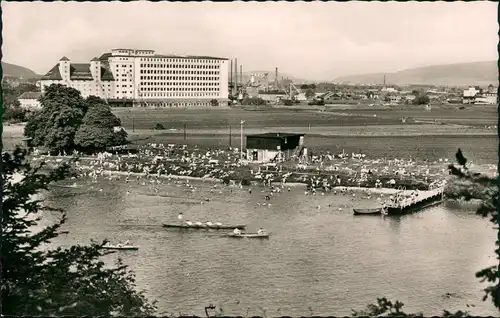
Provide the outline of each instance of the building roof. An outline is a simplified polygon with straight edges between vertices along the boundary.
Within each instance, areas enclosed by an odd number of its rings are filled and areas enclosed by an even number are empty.
[[[90,61],[98,61],[100,60],[96,57],[95,57]]]
[[[61,58],[60,61],[70,61],[69,58],[68,58],[65,56]]]
[[[205,56],[197,56],[185,55],[187,56],[181,55],[168,55],[160,54],[156,54],[150,57],[156,58],[170,58],[189,59],[203,59],[222,60],[228,60],[228,58],[217,57]]]
[[[70,65],[70,80],[93,80],[93,78],[90,69],[90,63],[75,63]],[[59,62],[48,72],[40,80],[63,80],[59,70]],[[101,81],[113,81],[114,78],[107,64],[103,64],[105,65],[101,65]]]
[[[41,78],[43,80],[62,80],[62,77],[59,71],[59,63],[58,63]]]
[[[17,98],[20,99],[33,99],[37,100],[38,98],[42,96],[42,93],[40,92],[26,92]]]
[[[289,137],[304,136],[304,134],[290,133],[275,133],[269,132],[267,133],[257,134],[247,135],[247,137],[269,138],[284,138]]]
[[[111,58],[112,54],[113,53],[106,53],[102,54],[99,58],[100,61],[105,60],[107,61],[110,56]]]
[[[93,80],[92,73],[91,75],[90,68],[90,64],[88,63],[75,63],[70,65],[70,80]]]

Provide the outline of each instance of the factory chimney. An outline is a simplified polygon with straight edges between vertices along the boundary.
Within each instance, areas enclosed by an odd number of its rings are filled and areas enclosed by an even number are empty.
[[[232,88],[233,86],[234,88],[233,81],[233,62],[231,58],[230,63],[230,82]],[[230,93],[232,94],[232,89],[231,87],[231,91]]]
[[[275,89],[278,90],[278,69],[276,66],[275,71]]]
[[[238,90],[238,78],[237,59],[235,59],[235,63],[234,67],[235,73],[235,94],[237,94]]]
[[[240,65],[240,80],[243,87],[243,80],[242,69],[242,65]]]

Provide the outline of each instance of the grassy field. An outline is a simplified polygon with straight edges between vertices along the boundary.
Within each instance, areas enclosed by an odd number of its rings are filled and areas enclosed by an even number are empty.
[[[229,126],[232,127],[231,146],[240,147],[240,120],[245,120],[244,134],[260,133],[270,131],[293,132],[306,134],[306,144],[312,151],[353,152],[363,152],[373,157],[436,158],[453,158],[456,149],[460,147],[480,161],[497,163],[498,159],[498,145],[497,130],[479,128],[480,126],[497,124],[498,116],[496,107],[486,106],[471,106],[461,110],[454,106],[444,105],[427,110],[423,107],[395,107],[388,109],[380,107],[360,108],[326,107],[327,111],[322,111],[314,108],[297,110],[288,108],[257,110],[251,111],[240,109],[142,109],[120,108],[112,110],[120,118],[132,141],[136,143],[178,143],[208,147],[229,147]],[[22,126],[5,126],[3,140],[5,149],[10,149],[22,140]],[[444,124],[401,124],[401,117],[410,117],[430,122],[436,120]],[[156,123],[161,123],[167,129],[176,129],[159,131],[151,130]],[[186,140],[183,131],[184,123],[186,123]]]
[[[230,125],[239,130],[240,120],[245,120],[245,127],[251,128],[254,127],[308,127],[309,124],[316,126],[347,126],[384,125],[401,124],[400,119],[391,118],[387,119],[381,118],[369,118],[361,116],[355,116],[348,118],[343,117],[333,113],[321,112],[313,110],[304,110],[276,109],[248,111],[240,109],[131,109],[122,108],[112,110],[121,120],[124,127],[130,130],[133,126],[137,129],[152,129],[156,123],[161,123],[166,128],[182,129],[185,122],[190,129],[215,128],[228,128]]]
[[[496,106],[480,105],[473,105],[467,106],[464,110],[455,105],[443,105],[441,106],[436,106],[428,110],[421,106],[400,106],[390,107],[356,108],[340,109],[337,107],[327,107],[326,111],[330,113],[340,114],[341,113],[347,113],[353,116],[370,116],[377,115],[378,118],[389,119],[395,119],[405,117],[412,118],[416,120],[427,121],[431,121],[435,120],[444,123],[475,126],[496,125],[498,120],[498,111]]]
[[[166,129],[182,129],[185,122],[188,129],[227,128],[231,125],[234,129],[238,129],[240,120],[245,120],[245,128],[288,127],[329,126],[333,127],[346,126],[365,126],[400,125],[402,116],[424,121],[437,121],[457,125],[481,126],[490,125],[496,125],[498,115],[496,107],[486,106],[472,106],[462,110],[454,106],[445,105],[436,107],[428,111],[423,107],[416,107],[398,106],[390,108],[376,107],[372,108],[362,107],[354,108],[326,107],[324,112],[312,107],[310,109],[274,108],[265,109],[257,108],[252,111],[240,109],[143,109],[117,108],[112,111],[120,118],[125,128],[130,129],[134,126],[137,129],[152,129],[156,123],[161,123]]]

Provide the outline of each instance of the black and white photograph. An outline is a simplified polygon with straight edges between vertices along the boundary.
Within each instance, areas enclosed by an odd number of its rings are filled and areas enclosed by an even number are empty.
[[[268,2],[148,2],[2,1],[2,141],[1,316],[254,317],[303,317],[314,316],[361,317],[500,316],[498,178],[499,4],[493,1],[455,2],[284,1]]]

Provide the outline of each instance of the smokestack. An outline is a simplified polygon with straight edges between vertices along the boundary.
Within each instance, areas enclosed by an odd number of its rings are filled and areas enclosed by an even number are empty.
[[[234,68],[235,72],[235,93],[237,93],[238,85],[238,71],[237,67],[238,63],[237,64],[237,59],[235,59],[235,70]]]
[[[230,63],[230,83],[232,87],[234,87],[233,82],[233,69],[232,62],[233,62],[231,58]],[[232,94],[232,90],[231,88],[231,92]]]
[[[278,89],[278,69],[276,66],[275,71],[275,89]]]
[[[383,84],[385,88],[386,85],[386,75],[384,75],[384,79]]]
[[[240,65],[240,79],[243,86],[243,82],[242,69],[242,65]]]

